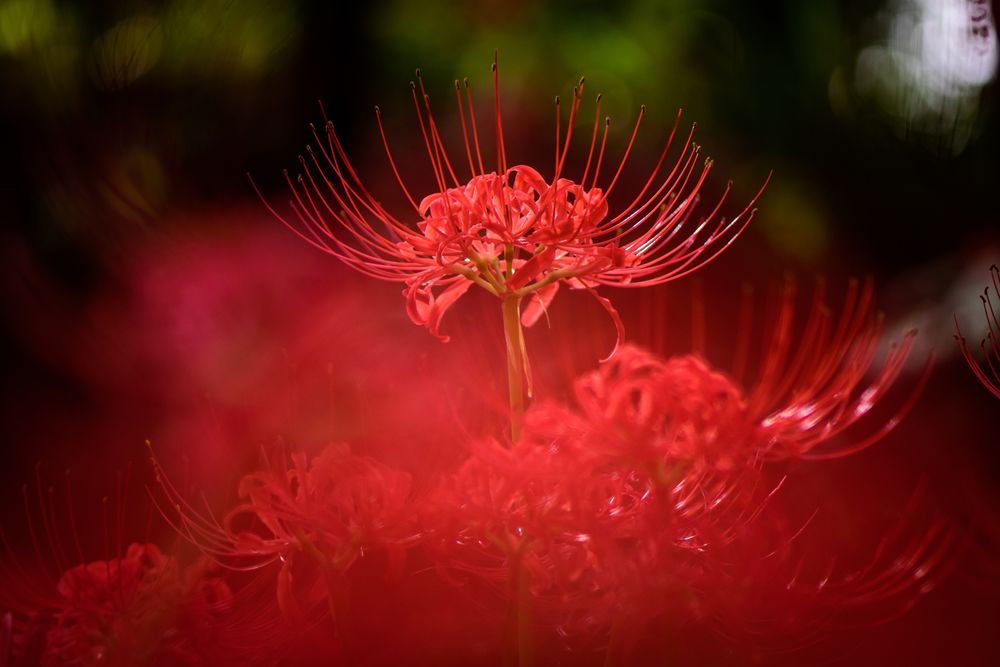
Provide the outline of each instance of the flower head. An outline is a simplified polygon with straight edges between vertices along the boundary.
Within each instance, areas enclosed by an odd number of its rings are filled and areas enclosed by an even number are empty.
[[[263,529],[252,532],[242,531],[235,536],[238,543],[255,546],[259,553],[283,554],[287,562],[293,550],[320,550],[337,570],[345,570],[366,548],[411,542],[414,533],[407,508],[411,492],[410,475],[394,470],[370,458],[352,455],[347,445],[329,445],[310,462],[302,452],[291,454],[291,466],[279,459],[270,467],[245,476],[239,484],[239,494],[246,500],[230,514],[230,522],[239,515],[250,514]]]
[[[0,556],[0,610],[9,612],[0,618],[0,664],[72,665],[178,663],[193,655],[205,656],[221,636],[231,633],[232,592],[204,559],[185,567],[176,557],[150,542],[124,543],[124,509],[116,510],[114,529],[105,511],[103,528],[94,528],[93,533],[103,532],[107,551],[109,536],[114,533],[118,542],[115,552],[96,559],[86,557],[87,533],[80,534],[74,514],[69,474],[67,470],[66,501],[70,511],[68,525],[60,525],[52,486],[44,493],[38,476],[37,510],[32,510],[26,485],[23,490],[31,559],[23,558],[0,526],[0,541],[5,551]]]
[[[384,280],[403,283],[409,317],[443,340],[439,325],[445,312],[474,284],[501,299],[530,299],[521,317],[525,327],[535,323],[562,285],[592,291],[602,285],[632,287],[662,284],[693,272],[718,255],[744,229],[752,216],[749,206],[731,220],[716,217],[730,188],[708,213],[697,215],[699,192],[712,167],[712,160],[702,161],[691,129],[672,168],[666,160],[677,131],[680,113],[652,173],[628,206],[611,214],[607,198],[619,181],[646,111],[643,106],[622,157],[608,183],[600,186],[610,119],[601,120],[599,95],[587,161],[578,178],[569,178],[566,159],[583,98],[583,80],[575,87],[564,138],[560,103],[557,97],[554,166],[549,179],[531,166],[507,164],[496,61],[493,66],[495,162],[486,167],[469,83],[455,84],[469,178],[459,178],[462,166],[452,162],[435,122],[419,71],[411,89],[421,133],[438,190],[418,200],[406,185],[386,138],[378,108],[376,115],[389,164],[413,211],[403,216],[388,212],[364,185],[352,165],[330,121],[322,134],[313,130],[319,151],[307,148],[308,157],[300,157],[302,172],[294,180],[285,173],[292,194],[289,218],[268,209],[302,239],[362,273]],[[597,297],[601,303],[622,328],[610,301]]]

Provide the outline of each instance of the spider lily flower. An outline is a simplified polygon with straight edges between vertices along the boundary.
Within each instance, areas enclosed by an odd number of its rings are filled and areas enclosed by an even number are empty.
[[[763,339],[767,346],[759,365],[758,379],[745,388],[736,378],[712,368],[698,355],[664,359],[635,347],[625,346],[614,360],[577,379],[574,388],[577,403],[593,437],[595,449],[635,460],[718,470],[738,470],[754,462],[787,458],[820,459],[842,456],[866,448],[885,436],[911,410],[929,375],[930,363],[896,413],[866,433],[846,438],[896,384],[916,333],[909,331],[899,343],[890,344],[882,367],[873,372],[883,329],[882,317],[872,312],[873,287],[871,282],[850,284],[838,317],[826,304],[824,283],[818,283],[798,344],[794,332],[796,291],[790,282],[782,289],[775,318]],[[750,331],[740,331],[736,375],[742,377]],[[743,306],[747,315],[751,306],[748,300]]]
[[[908,543],[880,545],[869,567],[807,574],[792,548],[804,526],[789,531],[771,508],[786,480],[770,473],[768,464],[788,458],[822,460],[854,453],[880,440],[910,411],[928,376],[930,363],[898,408],[880,420],[870,414],[897,383],[915,334],[911,332],[889,350],[880,368],[874,362],[882,336],[882,319],[872,310],[873,284],[851,283],[839,312],[828,307],[823,284],[818,284],[797,343],[794,288],[789,282],[780,293],[755,381],[747,386],[696,355],[663,358],[628,344],[612,359],[574,382],[575,406],[544,402],[527,409],[521,438],[508,448],[495,443],[475,446],[471,457],[444,486],[440,524],[451,548],[442,560],[452,569],[469,571],[495,582],[507,581],[518,603],[550,618],[564,633],[579,634],[580,627],[615,631],[615,617],[635,626],[667,613],[696,617],[749,613],[758,620],[732,619],[736,628],[762,624],[767,616],[752,608],[753,600],[765,595],[781,607],[767,631],[780,634],[791,617],[820,625],[839,613],[868,613],[876,619],[907,608],[932,581],[927,572],[944,573],[954,536],[946,524],[937,524]],[[743,599],[735,591],[758,578],[761,588]],[[530,600],[510,582],[525,576]]]
[[[277,604],[289,619],[304,618],[310,609],[325,601],[340,621],[345,617],[335,612],[344,573],[369,550],[386,550],[392,567],[401,570],[405,548],[420,538],[413,520],[410,475],[390,468],[370,458],[352,455],[347,445],[332,444],[311,460],[302,452],[266,458],[260,469],[241,478],[238,491],[243,500],[220,522],[189,504],[167,478],[155,456],[153,460],[161,488],[174,511],[168,520],[184,536],[223,568],[234,570],[257,570],[273,563],[280,563],[277,579]]]
[[[37,510],[33,513],[24,487],[25,509],[32,559],[22,558],[1,527],[0,537],[5,553],[0,554],[0,610],[5,611],[0,642],[0,664],[82,665],[101,664],[181,664],[193,657],[215,655],[211,646],[233,629],[227,624],[235,602],[230,588],[201,561],[185,567],[176,558],[149,542],[122,543],[124,509],[115,510],[113,528],[105,511],[104,539],[114,533],[119,543],[114,556],[91,560],[85,556],[85,538],[77,531],[67,471],[67,504],[70,510],[68,527],[58,524],[54,489],[43,492],[38,478]]]
[[[569,408],[544,401],[527,410],[522,438],[509,447],[492,440],[475,444],[468,460],[452,475],[444,479],[428,503],[431,507],[427,527],[433,559],[446,574],[470,575],[493,586],[506,597],[511,617],[532,619],[533,627],[549,627],[573,639],[605,637],[624,618],[640,623],[699,597],[704,574],[720,542],[736,539],[741,529],[758,517],[774,491],[756,483],[758,468],[719,475],[708,471],[684,470],[671,480],[653,480],[640,464],[593,451],[594,442],[579,415]],[[524,646],[523,629],[508,639]]]
[[[1000,321],[998,317],[1000,306],[994,306],[994,298],[990,294],[990,289],[988,286],[980,297],[987,326],[987,332],[980,344],[981,362],[977,359],[962,333],[956,315],[956,338],[962,355],[980,382],[996,397],[1000,398]],[[990,269],[994,294],[1000,295],[1000,268],[993,264]]]
[[[560,101],[556,100],[553,170],[549,179],[533,166],[509,164],[504,139],[497,62],[493,62],[495,163],[486,164],[469,83],[454,83],[469,179],[458,176],[464,166],[451,158],[435,122],[419,70],[410,90],[437,191],[418,199],[406,184],[390,147],[377,106],[376,117],[391,170],[413,210],[405,215],[387,211],[358,176],[329,120],[321,134],[312,128],[319,152],[308,146],[298,177],[285,176],[292,194],[289,215],[281,215],[264,200],[271,213],[306,242],[370,277],[403,284],[408,316],[444,342],[449,339],[439,331],[443,316],[474,284],[501,300],[506,334],[510,398],[515,432],[524,406],[524,381],[531,396],[531,375],[521,327],[534,325],[563,285],[590,292],[615,322],[618,346],[624,338],[624,327],[611,301],[596,292],[599,286],[640,287],[663,284],[694,272],[720,254],[748,226],[758,194],[740,214],[731,219],[718,216],[731,187],[707,212],[698,213],[699,192],[713,166],[711,160],[702,161],[691,128],[672,167],[667,159],[681,121],[679,112],[661,155],[643,186],[627,206],[611,213],[607,199],[618,183],[635,142],[646,107],[642,107],[622,156],[610,179],[602,181],[610,120],[601,120],[599,95],[586,163],[577,178],[568,176],[567,156],[583,98],[583,78],[574,90],[564,132]]]
[[[712,160],[700,160],[700,147],[693,143],[693,125],[672,168],[666,160],[678,129],[679,113],[658,161],[637,196],[622,210],[609,215],[608,197],[617,184],[634,145],[646,107],[641,110],[622,157],[607,185],[600,187],[610,119],[601,120],[599,95],[587,162],[577,180],[568,177],[566,159],[583,98],[583,78],[574,90],[564,137],[559,99],[556,103],[555,155],[552,177],[548,179],[530,165],[508,165],[504,139],[496,61],[493,66],[496,164],[486,168],[469,82],[455,84],[469,178],[463,182],[440,136],[419,71],[411,88],[418,121],[438,190],[418,200],[406,185],[383,130],[380,110],[375,111],[389,164],[413,210],[408,216],[388,212],[365,186],[354,169],[331,122],[321,134],[313,128],[319,154],[310,146],[300,162],[303,172],[294,179],[286,175],[292,193],[291,216],[282,216],[268,205],[269,210],[305,241],[371,277],[405,284],[408,314],[438,338],[441,317],[473,283],[502,299],[532,298],[522,318],[527,326],[536,321],[562,282],[582,290],[600,286],[635,287],[661,284],[692,273],[719,254],[749,224],[752,204],[731,220],[717,217],[729,189],[707,213],[696,217],[699,192],[712,167]]]

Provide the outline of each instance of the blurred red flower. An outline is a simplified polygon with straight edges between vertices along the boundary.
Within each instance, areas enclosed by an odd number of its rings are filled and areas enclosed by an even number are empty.
[[[1000,320],[998,316],[1000,308],[993,305],[993,299],[990,295],[990,290],[988,286],[981,297],[987,328],[987,332],[980,345],[982,361],[977,360],[961,331],[958,321],[956,316],[956,336],[962,355],[976,376],[993,395],[1000,398]],[[994,293],[1000,296],[1000,268],[993,264],[990,268]]]

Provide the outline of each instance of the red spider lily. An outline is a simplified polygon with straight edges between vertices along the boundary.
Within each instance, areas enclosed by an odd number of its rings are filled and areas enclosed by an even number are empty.
[[[430,542],[432,557],[450,580],[455,573],[469,573],[495,587],[508,604],[506,653],[524,664],[530,663],[538,625],[559,627],[574,631],[606,627],[615,610],[614,588],[607,585],[601,535],[631,539],[629,515],[635,492],[617,470],[597,470],[576,454],[571,440],[564,451],[534,438],[534,427],[526,426],[524,438],[511,448],[494,441],[477,444],[471,457],[455,474],[445,479],[431,499],[426,525],[435,539]],[[534,414],[550,407],[543,405],[528,412],[529,424]]]
[[[179,574],[176,562],[163,554],[152,544],[131,544],[122,558],[79,565],[65,572],[58,581],[56,609],[52,615],[52,624],[45,632],[44,658],[56,663],[67,663],[147,661],[157,646],[163,630],[164,615],[175,608],[181,595]]]
[[[504,317],[512,429],[516,437],[524,407],[524,381],[531,395],[531,373],[521,327],[534,325],[552,301],[561,283],[591,293],[614,320],[620,345],[624,337],[623,324],[611,302],[594,291],[598,286],[639,287],[662,284],[694,272],[720,254],[744,229],[754,214],[750,209],[760,193],[734,219],[717,218],[730,187],[704,217],[695,217],[700,189],[713,165],[710,159],[700,165],[700,148],[692,142],[693,126],[672,169],[664,166],[678,126],[680,113],[651,175],[628,206],[609,215],[608,197],[621,177],[646,109],[642,108],[623,156],[606,188],[597,187],[605,155],[610,119],[605,119],[601,133],[599,95],[588,158],[578,181],[566,177],[566,160],[583,94],[583,78],[575,89],[563,138],[561,108],[557,97],[554,165],[551,180],[527,165],[509,166],[504,142],[497,63],[493,64],[496,169],[485,170],[470,87],[465,81],[465,103],[457,80],[456,91],[470,181],[461,183],[439,133],[419,71],[416,84],[411,82],[412,98],[438,190],[418,202],[404,182],[388,144],[377,107],[376,116],[390,166],[415,215],[412,223],[387,211],[361,182],[329,120],[323,138],[313,129],[320,156],[307,147],[308,158],[299,157],[303,172],[294,181],[285,173],[292,195],[290,220],[265,203],[268,209],[299,237],[365,275],[403,284],[410,319],[444,341],[439,327],[444,314],[474,283],[501,300]],[[522,314],[523,299],[530,299]]]
[[[0,534],[7,553],[0,560],[0,607],[10,611],[5,617],[0,652],[0,664],[88,665],[97,664],[195,663],[213,653],[209,646],[228,630],[226,618],[235,602],[227,584],[210,572],[203,562],[184,568],[174,556],[162,552],[155,544],[137,542],[121,547],[120,555],[108,559],[86,560],[69,494],[66,499],[71,511],[69,530],[61,530],[56,517],[53,488],[46,496],[39,485],[37,518],[32,516],[25,486],[25,507],[33,559],[29,561],[19,557],[3,530]],[[121,540],[124,509],[116,511],[114,531]],[[111,532],[106,516],[104,530],[106,540]]]
[[[731,539],[738,527],[754,520],[768,500],[763,486],[754,484],[756,469],[723,476],[690,470],[677,473],[673,479],[653,479],[646,470],[590,449],[597,438],[589,437],[584,421],[570,410],[545,402],[527,411],[523,437],[509,448],[493,441],[476,445],[469,460],[437,490],[427,530],[438,537],[436,561],[447,570],[472,573],[507,593],[513,618],[529,617],[535,625],[554,627],[569,637],[600,637],[625,616],[638,622],[678,606],[685,606],[698,587],[716,541]],[[525,645],[523,627],[517,631],[518,644]]]
[[[124,556],[77,565],[62,573],[53,591],[47,591],[32,580],[15,584],[23,597],[13,629],[13,664],[35,664],[54,665],[200,663],[205,657],[218,653],[211,646],[228,630],[225,617],[232,612],[236,602],[227,584],[200,565],[182,569],[174,557],[163,554],[156,545],[133,543],[127,547]]]
[[[768,458],[794,457],[814,460],[844,456],[871,446],[890,432],[909,412],[922,392],[932,369],[933,356],[928,357],[924,370],[908,396],[892,417],[886,419],[868,434],[841,445],[842,436],[864,419],[894,386],[909,355],[917,331],[911,330],[898,342],[891,342],[880,370],[871,372],[881,342],[884,325],[884,316],[873,311],[873,283],[869,280],[862,285],[851,282],[837,318],[825,303],[825,283],[818,282],[814,291],[812,305],[797,345],[793,344],[795,290],[791,283],[787,283],[780,298],[777,315],[765,339],[767,347],[757,380],[748,391],[748,408],[751,419],[759,425],[766,442],[762,453]]]
[[[710,368],[701,357],[690,356],[665,359],[628,345],[613,360],[574,382],[575,397],[594,439],[593,448],[654,466],[688,466],[725,471],[741,469],[757,461],[788,457],[820,459],[859,451],[885,436],[912,407],[928,376],[930,364],[897,414],[878,425],[870,434],[843,445],[838,438],[865,417],[895,384],[911,348],[915,332],[908,333],[899,345],[892,344],[880,371],[869,377],[881,338],[883,318],[872,314],[872,287],[870,281],[863,286],[851,282],[838,318],[825,303],[823,283],[818,284],[799,345],[793,342],[795,291],[791,283],[784,287],[776,317],[765,338],[766,346],[756,381],[746,390],[733,378]],[[749,331],[740,332],[742,367]]]
[[[982,384],[995,396],[1000,398],[1000,320],[998,314],[1000,307],[994,307],[988,286],[981,297],[987,328],[987,332],[980,344],[982,362],[978,360],[969,347],[961,331],[956,316],[956,339],[962,354],[968,364]],[[993,264],[990,268],[994,293],[1000,294],[1000,268]]]
[[[304,453],[292,453],[290,464],[283,454],[269,461],[265,455],[263,469],[242,477],[238,494],[245,499],[220,522],[191,506],[171,484],[154,458],[161,486],[178,515],[174,527],[223,567],[236,570],[254,570],[275,562],[281,563],[277,578],[277,603],[289,618],[301,618],[309,608],[325,600],[335,612],[342,576],[368,550],[385,549],[394,568],[402,568],[403,549],[418,539],[412,508],[410,476],[369,458],[352,455],[348,446],[334,443],[309,462]],[[318,566],[319,587],[313,579],[310,566]],[[306,564],[300,568],[299,554],[305,555]],[[299,601],[304,595],[305,609]]]
[[[912,407],[929,373],[929,365],[902,406],[868,434],[842,443],[840,436],[858,423],[896,383],[915,334],[891,348],[881,369],[868,377],[881,336],[881,318],[871,314],[872,284],[851,284],[838,317],[825,304],[823,285],[818,286],[798,345],[792,344],[795,292],[789,284],[782,293],[756,382],[745,392],[736,381],[695,356],[662,359],[632,346],[624,346],[615,358],[574,382],[577,410],[544,403],[528,410],[521,438],[510,449],[497,445],[475,448],[473,456],[445,487],[444,513],[454,521],[444,534],[459,535],[460,552],[449,564],[498,580],[512,581],[525,570],[534,608],[562,611],[560,625],[628,617],[636,623],[689,606],[695,616],[710,613],[711,590],[725,596],[723,580],[746,576],[727,555],[742,549],[768,559],[795,540],[795,531],[785,534],[786,543],[762,549],[768,530],[757,528],[758,519],[780,486],[761,474],[766,462],[788,457],[822,459],[854,453],[884,437]],[[883,573],[874,566],[845,575],[838,585],[828,572],[819,584],[813,611],[892,600],[910,601],[922,586],[907,586],[921,569],[940,567],[949,544],[940,527],[928,533]],[[796,578],[794,564],[776,588],[783,590]]]
[[[529,165],[508,166],[501,117],[497,64],[493,64],[496,164],[492,172],[485,169],[469,83],[465,81],[465,104],[458,81],[455,85],[470,179],[462,184],[443,144],[418,70],[416,84],[411,83],[414,104],[438,191],[417,202],[401,176],[382,127],[380,111],[376,115],[389,163],[417,218],[415,225],[385,210],[359,179],[331,123],[327,121],[324,138],[314,131],[322,160],[309,146],[307,158],[299,158],[304,172],[294,180],[286,176],[293,195],[291,221],[268,208],[301,238],[368,276],[406,284],[407,311],[415,323],[426,326],[438,338],[441,317],[473,283],[502,299],[534,298],[523,316],[525,326],[535,322],[562,282],[581,290],[603,285],[634,287],[661,284],[689,274],[713,259],[744,229],[752,216],[749,206],[732,220],[715,219],[730,188],[708,214],[694,221],[698,193],[713,164],[707,159],[698,170],[700,148],[692,142],[693,126],[672,169],[663,168],[677,129],[679,114],[657,164],[639,193],[625,209],[609,217],[607,197],[616,185],[633,146],[646,108],[642,109],[620,163],[605,190],[597,186],[604,160],[610,119],[601,123],[599,95],[587,162],[577,182],[565,176],[565,163],[583,93],[583,79],[574,92],[564,139],[559,102],[557,98],[554,171],[550,181]]]

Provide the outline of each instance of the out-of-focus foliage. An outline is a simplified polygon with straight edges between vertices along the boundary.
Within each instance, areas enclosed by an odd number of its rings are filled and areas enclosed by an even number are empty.
[[[166,81],[201,79],[252,79],[285,65],[297,42],[300,28],[297,4],[269,0],[251,0],[235,3],[224,0],[171,0],[158,6],[135,8],[125,6],[103,18],[87,12],[84,8],[42,0],[5,0],[0,3],[0,56],[17,62],[21,71],[34,82],[41,106],[50,108],[65,103],[70,89],[80,85],[83,71],[98,90],[116,90],[132,84],[146,76],[157,76]]]
[[[284,65],[299,36],[300,24],[295,3],[272,0],[252,0],[235,3],[225,0],[173,0],[162,14],[163,29],[168,38],[165,51],[164,64],[166,69],[177,76],[209,77],[223,75],[238,77],[253,77]]]
[[[631,0],[613,4],[594,2],[490,2],[474,5],[453,0],[392,0],[378,12],[375,32],[386,60],[408,70],[412,62],[441,77],[478,74],[485,81],[492,49],[499,48],[505,85],[524,91],[569,91],[580,75],[585,75],[595,91],[605,92],[605,111],[623,126],[643,102],[656,112],[660,126],[669,123],[677,106],[696,108],[699,118],[707,122],[706,95],[714,88],[726,86],[738,74],[744,62],[745,45],[736,27],[716,6],[696,0]]]

